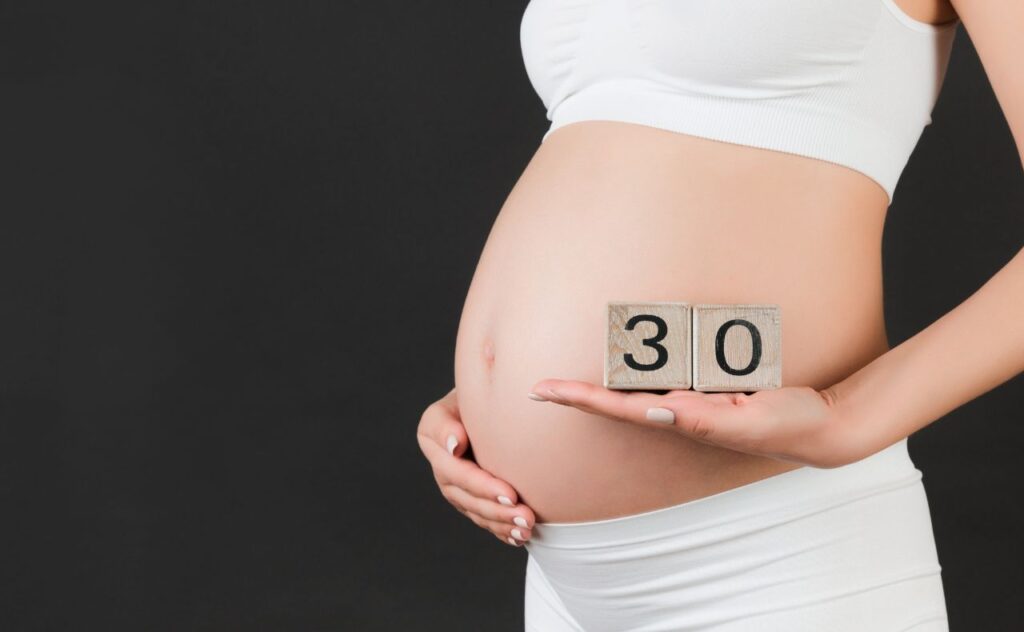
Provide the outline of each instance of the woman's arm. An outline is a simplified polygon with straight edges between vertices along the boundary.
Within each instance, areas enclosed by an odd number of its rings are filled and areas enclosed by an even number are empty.
[[[842,417],[861,426],[863,432],[881,448],[909,435],[961,405],[988,391],[1024,371],[1024,248],[1012,260],[968,299],[928,327],[876,359],[830,389]]]
[[[679,432],[695,440],[745,452],[821,467],[833,467],[859,460],[913,433],[949,412],[1024,371],[1024,249],[968,299],[922,331],[830,388],[818,391],[808,387],[788,387],[746,395],[741,393],[704,394],[691,391],[671,391],[666,395],[616,391],[580,381],[545,379],[534,385],[531,398],[551,401],[612,419]],[[1010,127],[1024,166],[1024,75],[1015,66],[1024,56],[1024,3],[1017,0],[951,0],[970,36]]]
[[[550,401],[616,420],[679,432],[695,440],[739,451],[820,467],[837,467],[865,458],[922,428],[952,410],[1024,371],[1024,248],[979,290],[936,322],[835,385],[823,390],[792,386],[746,395],[742,393],[704,393],[676,389],[662,396],[641,391],[615,391],[582,381],[545,379],[534,385],[530,397],[542,401]]]
[[[882,439],[887,444],[916,431],[954,409],[1024,371],[1024,253],[1023,249],[975,294],[928,327],[831,388],[841,409],[848,410],[847,416],[863,424],[865,431]],[[1006,117],[1024,166],[1024,75],[1018,65],[1024,58],[1024,3],[1014,0],[951,0],[975,46],[998,101]]]

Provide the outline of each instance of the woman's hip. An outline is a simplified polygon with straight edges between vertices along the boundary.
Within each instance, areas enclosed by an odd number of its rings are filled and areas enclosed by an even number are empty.
[[[803,467],[683,504],[615,519],[578,523],[537,523],[527,547],[530,554],[526,591],[527,628],[601,630],[744,630],[750,625],[769,630],[871,630],[944,629],[945,605],[928,504],[919,469],[911,463],[904,440],[855,464],[829,469]],[[561,628],[537,623],[555,616],[566,624]]]

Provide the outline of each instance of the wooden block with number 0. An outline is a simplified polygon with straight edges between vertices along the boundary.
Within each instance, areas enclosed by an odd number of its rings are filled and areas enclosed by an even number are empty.
[[[604,387],[611,389],[649,389],[653,390],[674,389],[689,389],[691,385],[691,308],[687,302],[609,302],[607,310],[606,352],[604,374]]]
[[[694,361],[693,366],[693,388],[698,391],[715,392],[755,391],[781,388],[781,308],[776,304],[729,304],[721,305],[699,304],[693,306],[692,327]]]

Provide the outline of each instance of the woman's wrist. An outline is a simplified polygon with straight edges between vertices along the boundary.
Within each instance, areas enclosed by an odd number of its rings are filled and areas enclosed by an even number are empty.
[[[981,288],[961,304],[927,327],[828,389],[845,426],[856,430],[861,440],[881,449],[913,433],[1019,373],[1024,366],[1024,298],[1024,251],[1021,251]]]
[[[902,426],[892,421],[886,410],[892,410],[885,400],[885,391],[874,386],[885,367],[875,365],[884,355],[838,383],[822,391],[834,411],[830,424],[834,439],[843,444],[843,449],[847,451],[844,462],[852,462],[867,457],[905,437]]]

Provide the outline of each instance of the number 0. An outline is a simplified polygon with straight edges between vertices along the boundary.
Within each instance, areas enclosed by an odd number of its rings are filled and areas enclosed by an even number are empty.
[[[716,359],[720,367],[727,373],[738,376],[748,375],[757,369],[761,359],[762,351],[762,343],[760,334],[756,326],[744,319],[733,319],[723,324],[717,332],[715,340],[715,349]],[[725,356],[725,336],[729,329],[736,325],[745,327],[750,333],[752,340],[752,353],[750,361],[747,366],[741,369],[735,369],[729,365]]]

